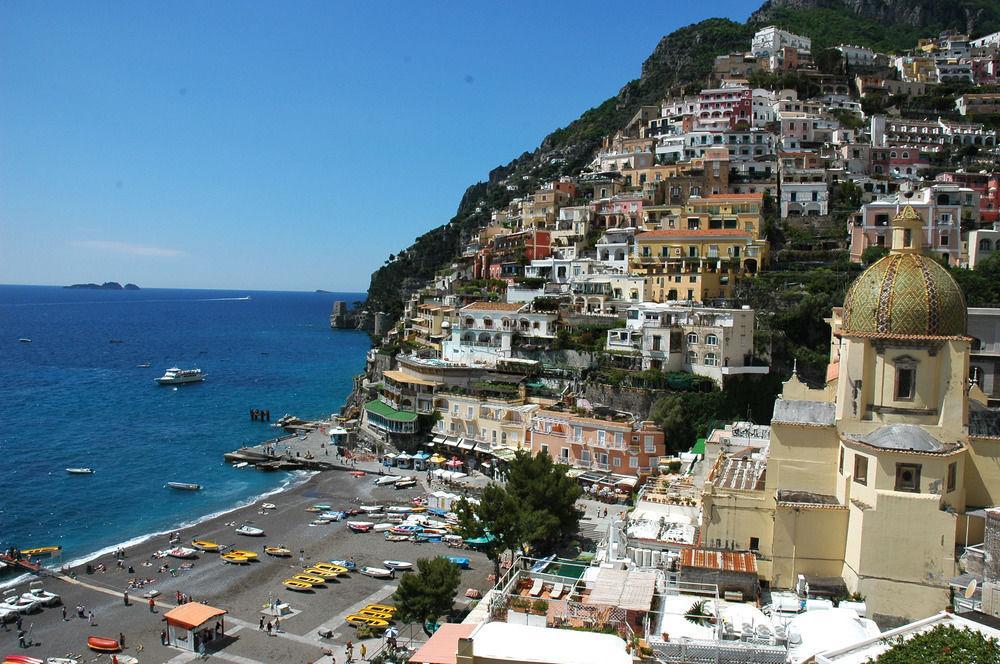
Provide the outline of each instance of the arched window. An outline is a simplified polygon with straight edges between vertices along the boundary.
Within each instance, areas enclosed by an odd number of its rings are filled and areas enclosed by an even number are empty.
[[[489,329],[493,327],[493,320],[488,317],[483,320],[484,327]]]
[[[718,346],[718,339],[717,335],[713,334],[709,334],[706,338],[706,344],[712,346]]]
[[[485,343],[487,344],[491,342],[491,335],[487,333],[483,332],[484,333],[480,333],[478,339],[479,343]]]
[[[704,364],[707,366],[718,366],[718,354],[710,352],[705,354],[704,359]]]
[[[694,332],[690,332],[687,336],[687,343],[692,344],[696,344],[699,342],[699,338],[698,334]]]
[[[988,238],[984,238],[979,240],[979,249],[985,251],[990,251],[992,247],[991,246],[991,242]]]
[[[698,354],[694,351],[688,351],[686,354],[686,360],[688,364],[698,364]]]
[[[465,327],[469,328],[474,327],[475,323],[474,319],[470,317],[465,319]]]

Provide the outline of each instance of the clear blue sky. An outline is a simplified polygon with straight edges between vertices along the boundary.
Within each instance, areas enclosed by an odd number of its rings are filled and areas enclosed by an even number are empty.
[[[678,27],[715,15],[743,20],[760,2],[654,3],[624,7],[604,2],[292,2],[0,2],[0,283],[62,284],[83,281],[131,281],[149,287],[366,290],[370,272],[425,231],[450,219],[465,188],[609,96],[635,76],[661,36]]]

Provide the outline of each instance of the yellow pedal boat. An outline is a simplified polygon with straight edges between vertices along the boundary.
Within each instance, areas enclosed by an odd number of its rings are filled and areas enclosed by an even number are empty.
[[[292,553],[289,549],[282,547],[265,547],[264,551],[268,555],[278,557],[291,557]]]
[[[310,566],[315,569],[327,570],[338,575],[343,575],[349,573],[348,568],[335,564],[323,562],[317,562]]]
[[[320,586],[325,585],[325,580],[321,577],[316,576],[304,573],[300,573],[291,576],[290,578],[294,580]]]
[[[308,583],[294,579],[287,579],[281,582],[286,587],[291,590],[302,592],[312,590],[313,584]]]
[[[24,557],[38,557],[49,556],[61,550],[61,546],[47,546],[45,547],[40,547],[20,550],[21,555]]]
[[[302,573],[319,577],[325,580],[335,580],[338,575],[337,573],[330,570],[315,567],[305,568]]]
[[[356,612],[356,615],[358,615],[382,620],[389,621],[393,618],[393,613],[380,612],[367,609],[361,609]]]
[[[356,614],[353,614],[346,617],[345,621],[350,624],[356,627],[364,625],[374,629],[383,629],[388,627],[388,622],[385,620],[374,618]]]
[[[220,557],[225,563],[244,565],[249,564],[249,560],[246,556],[239,555],[234,552],[229,552],[221,555]]]
[[[394,615],[398,610],[394,605],[369,604],[363,608],[366,609],[378,612],[387,613]]]
[[[218,552],[220,549],[220,545],[214,541],[197,539],[191,541],[191,546],[196,549],[208,552]]]
[[[244,557],[248,560],[256,560],[259,556],[257,552],[247,550],[233,549],[229,553]]]

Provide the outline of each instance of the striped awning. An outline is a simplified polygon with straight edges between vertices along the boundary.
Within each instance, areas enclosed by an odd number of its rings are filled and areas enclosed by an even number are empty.
[[[490,447],[488,443],[480,441],[476,443],[475,448],[476,451],[487,453],[490,451]]]
[[[442,435],[435,435],[432,440],[432,443],[441,444],[445,442],[446,436]]]
[[[476,443],[470,439],[463,438],[460,443],[459,446],[460,449],[471,450],[475,447]]]

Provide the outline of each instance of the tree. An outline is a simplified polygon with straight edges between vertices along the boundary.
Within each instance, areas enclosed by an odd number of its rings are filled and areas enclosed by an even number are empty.
[[[540,453],[535,456],[521,449],[509,465],[506,490],[520,506],[523,543],[537,553],[548,553],[557,545],[576,533],[579,525],[579,516],[574,503],[583,494],[580,485],[573,479],[567,476],[565,466],[555,464],[548,454]]]
[[[890,252],[884,246],[873,246],[866,247],[862,254],[862,262],[866,265],[872,265]]]
[[[650,418],[664,431],[665,439],[668,449],[676,450],[689,449],[696,440],[696,432],[692,419],[692,414],[689,407],[685,402],[689,399],[690,395],[678,393],[674,393],[665,396],[654,402],[650,412]]]
[[[418,559],[416,572],[404,575],[393,595],[401,620],[405,622],[420,622],[428,634],[427,623],[434,621],[451,610],[461,577],[458,567],[444,557]]]
[[[484,544],[477,546],[493,562],[496,578],[500,577],[500,558],[506,551],[519,549],[524,541],[523,536],[521,506],[511,494],[501,485],[491,482],[485,487],[479,504],[474,506],[463,497],[459,502],[456,511],[459,519],[458,532],[464,539],[476,539],[483,538],[487,540]]]
[[[967,629],[959,629],[950,625],[941,625],[906,640],[896,639],[895,645],[883,653],[875,660],[875,664],[909,664],[913,662],[920,662],[924,664],[966,664],[972,662],[980,664],[1000,664],[1000,640],[986,636],[980,632]]]

